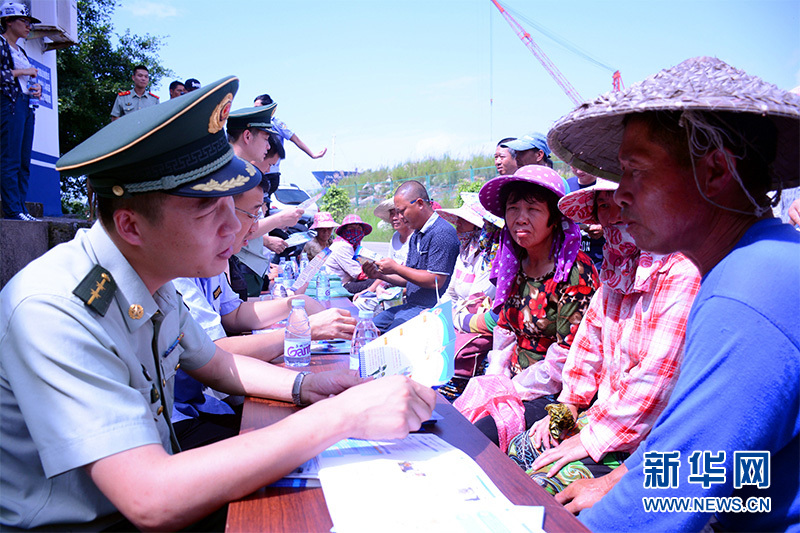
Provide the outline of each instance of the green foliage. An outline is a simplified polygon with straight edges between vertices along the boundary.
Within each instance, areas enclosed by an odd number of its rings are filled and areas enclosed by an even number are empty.
[[[331,185],[320,200],[319,205],[320,211],[327,211],[331,213],[334,219],[340,222],[351,211],[350,202],[347,192],[341,188],[335,185]]]
[[[391,168],[385,167],[375,170],[369,170],[362,172],[356,176],[350,176],[342,180],[339,185],[347,185],[383,182],[388,179],[392,181],[425,178],[423,177],[451,173],[469,173],[469,169],[492,167],[494,163],[493,156],[476,155],[469,159],[463,160],[452,159],[448,154],[438,159],[430,158],[420,161],[402,163]]]
[[[373,231],[364,240],[375,242],[388,242],[391,238],[394,232],[390,225],[386,224],[374,214],[374,206],[370,205],[356,210],[355,213],[359,215],[363,221],[369,224],[373,227]]]
[[[111,16],[118,4],[115,0],[78,0],[78,45],[57,51],[57,69],[59,88],[59,131],[60,151],[63,155],[110,122],[110,111],[117,93],[132,88],[132,70],[135,65],[144,64],[149,70],[152,87],[156,87],[161,79],[175,74],[160,64],[158,53],[163,44],[162,37],[147,35],[142,36],[132,35],[128,29],[121,35],[114,33]],[[69,197],[68,202],[84,197],[85,177],[62,178],[62,194]],[[120,42],[116,46],[112,44],[113,36]]]
[[[461,197],[461,192],[478,192],[483,184],[483,182],[477,181],[462,180],[458,184],[457,191],[458,195],[455,207],[460,207],[463,205],[463,201]]]

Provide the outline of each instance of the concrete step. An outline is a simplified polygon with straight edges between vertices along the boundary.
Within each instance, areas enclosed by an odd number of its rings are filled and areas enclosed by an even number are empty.
[[[45,217],[41,222],[34,222],[0,219],[0,289],[4,286],[14,275],[31,261],[42,255],[52,247],[72,239],[79,228],[90,227],[92,223],[86,219],[65,217]],[[34,216],[41,217],[41,203],[38,214],[28,205],[29,212]]]

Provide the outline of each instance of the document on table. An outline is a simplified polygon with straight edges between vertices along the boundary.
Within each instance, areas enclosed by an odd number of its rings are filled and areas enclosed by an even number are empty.
[[[514,506],[500,491],[477,464],[465,453],[432,434],[419,433],[400,440],[374,441],[346,439],[329,448],[319,456],[319,477],[336,533],[387,531],[462,531],[471,533],[504,531],[515,532],[541,532],[544,516],[542,507]]]

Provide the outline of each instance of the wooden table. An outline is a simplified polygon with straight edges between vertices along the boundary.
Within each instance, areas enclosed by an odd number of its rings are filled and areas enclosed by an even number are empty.
[[[499,488],[514,504],[545,506],[545,530],[551,533],[562,532],[588,531],[577,519],[554,500],[552,496],[534,482],[510,459],[469,422],[441,395],[437,395],[436,412],[443,417],[427,430],[460,449],[473,458]],[[280,488],[264,487],[246,498],[230,503],[226,527],[226,533],[262,531],[278,532],[283,531],[321,532],[328,533],[333,526],[321,488]],[[289,403],[247,397],[245,401],[241,429],[241,434],[268,426],[296,412],[299,408]],[[344,355],[326,354],[322,355],[314,354],[309,370],[316,372],[348,368],[348,357]],[[332,299],[332,306],[347,309],[356,314],[348,299]]]

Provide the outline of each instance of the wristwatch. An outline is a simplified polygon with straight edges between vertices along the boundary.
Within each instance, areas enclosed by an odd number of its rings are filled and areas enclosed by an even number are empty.
[[[302,402],[300,393],[303,382],[306,376],[312,372],[307,371],[303,371],[298,373],[295,379],[292,389],[292,400],[295,405],[302,406],[309,405]]]

